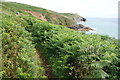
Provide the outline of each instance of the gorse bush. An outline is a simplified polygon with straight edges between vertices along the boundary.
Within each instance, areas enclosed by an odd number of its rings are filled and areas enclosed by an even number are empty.
[[[108,78],[110,79],[115,78],[119,78],[119,57],[118,50],[119,52],[118,40],[110,37],[96,34],[92,35],[86,34],[84,33],[71,30],[62,26],[59,26],[55,25],[45,22],[38,20],[35,18],[29,17],[25,17],[27,18],[23,18],[27,21],[28,25],[25,29],[32,33],[32,37],[34,38],[34,41],[39,48],[43,50],[44,54],[51,65],[55,76],[59,78]]]
[[[46,76],[44,74],[44,68],[40,59],[39,60],[39,56],[36,51],[35,47],[32,43],[32,39],[31,34],[27,31],[25,29],[25,22],[21,20],[23,20],[23,19],[17,16],[11,16],[3,15],[2,18],[3,16],[2,27],[2,64],[3,62],[2,68],[2,72],[0,72],[1,73],[3,78],[46,78]]]

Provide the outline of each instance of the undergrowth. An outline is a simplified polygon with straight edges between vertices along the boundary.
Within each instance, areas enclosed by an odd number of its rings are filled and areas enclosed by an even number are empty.
[[[97,34],[91,35],[80,32],[74,31],[62,26],[59,26],[55,25],[45,22],[39,20],[35,18],[29,17],[25,17],[27,18],[23,18],[27,21],[28,25],[25,29],[31,33],[32,33],[32,37],[33,37],[37,47],[39,47],[43,51],[46,58],[48,60],[52,67],[52,69],[56,77],[61,78],[104,78],[108,79],[119,78],[119,57],[118,50],[119,52],[118,40],[114,38],[110,37],[106,35],[101,35]]]

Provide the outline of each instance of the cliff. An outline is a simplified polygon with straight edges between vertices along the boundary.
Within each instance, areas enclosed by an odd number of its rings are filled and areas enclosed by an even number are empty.
[[[63,15],[68,17],[73,20],[77,23],[83,21],[83,19],[86,19],[81,16],[77,14],[73,13],[60,13]]]
[[[12,15],[17,16],[15,15],[20,16],[32,16],[40,19],[47,22],[58,25],[62,25],[75,30],[86,31],[92,30],[91,28],[84,26],[85,27],[80,27],[83,25],[77,25],[77,23],[82,21],[86,21],[86,19],[79,15],[74,13],[58,13],[54,11],[49,10],[42,8],[29,5],[25,4],[18,3],[12,2],[2,2],[2,5],[0,5],[2,8],[0,11],[2,13],[8,15]]]
[[[13,15],[17,13],[19,13],[19,15],[32,16],[36,17],[44,21],[50,22],[51,23],[59,25],[70,26],[76,24],[76,23],[81,21],[81,20],[84,18],[78,15],[79,14],[65,13],[59,13],[49,10],[42,8],[29,5],[25,4],[23,4],[12,2],[3,2],[2,5],[2,9],[3,7],[2,12],[5,14],[12,15],[13,13]]]

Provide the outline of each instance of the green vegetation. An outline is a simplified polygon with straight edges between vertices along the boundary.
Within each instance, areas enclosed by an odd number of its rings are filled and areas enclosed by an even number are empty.
[[[55,78],[104,78],[113,80],[114,78],[116,79],[120,79],[119,74],[120,74],[119,70],[120,70],[119,66],[120,64],[120,54],[118,53],[120,49],[120,45],[118,45],[118,40],[114,38],[107,36],[96,34],[92,35],[86,34],[82,32],[78,32],[67,28],[63,26],[60,26],[63,25],[69,25],[70,21],[67,19],[60,16],[56,17],[58,18],[54,24],[50,24],[53,23],[51,17],[46,15],[46,19],[47,17],[51,23],[46,22],[34,17],[31,15],[25,12],[20,10],[22,8],[21,7],[27,10],[35,11],[46,10],[41,8],[30,6],[24,4],[12,3],[3,3],[2,16],[2,25],[0,29],[1,30],[2,29],[2,41],[2,58],[3,60],[2,71],[0,71],[0,75],[2,74],[3,77],[12,78],[47,78],[45,75],[45,70],[40,57],[36,50],[36,48],[42,50],[43,54],[48,61],[51,67]],[[22,13],[19,15],[15,15],[16,11]],[[56,24],[61,24],[62,25],[55,25]],[[62,16],[67,15],[66,13]]]
[[[83,17],[77,14],[71,13],[59,13],[61,14],[68,17],[73,18],[83,18]]]
[[[4,6],[7,10],[13,10],[15,12],[16,11],[20,11],[21,9],[26,10],[28,10],[42,13],[49,13],[49,12],[42,8],[29,5],[25,4],[23,4],[12,2],[3,2],[2,5],[4,9]],[[12,8],[13,9],[11,9],[11,8]]]
[[[24,21],[20,18],[11,16],[3,15],[2,16],[3,19],[2,24],[2,64],[3,62],[2,68],[2,72],[1,70],[0,74],[4,74],[2,76],[5,78],[19,78],[17,77],[22,78],[45,78],[44,72],[44,68],[38,54],[37,53],[35,47],[32,43],[32,39],[31,34],[27,31],[25,29],[25,25]]]
[[[46,16],[45,14],[45,17],[51,24],[53,20],[52,17],[52,15],[51,17],[48,13]]]
[[[80,18],[81,20],[82,17],[78,15],[74,14],[70,14],[73,16],[69,16],[68,17],[69,13],[65,13],[61,14],[63,13],[58,13],[53,11],[47,10],[42,8],[36,7],[29,5],[17,3],[11,2],[3,2],[2,5],[4,13],[11,15],[12,13],[13,15],[17,12],[24,13],[24,15],[32,15],[30,13],[28,14],[29,13],[22,11],[24,10],[28,10],[29,11],[41,13],[44,17],[45,15],[45,20],[46,18],[48,22],[59,25],[69,26],[77,23],[76,22],[76,20],[75,22],[73,18],[75,18],[79,19]],[[56,17],[53,17],[54,16]]]
[[[119,65],[118,67],[119,60],[118,55],[119,57],[118,50],[118,42],[116,39],[106,36],[96,34],[92,35],[90,35],[71,30],[62,26],[59,26],[48,23],[32,18],[29,17],[24,19],[28,20],[27,21],[28,25],[25,29],[32,33],[32,37],[34,38],[34,42],[38,44],[36,46],[43,50],[44,54],[46,58],[50,63],[52,67],[55,77],[62,78],[108,78],[110,79],[115,78],[119,78],[118,73],[119,75]]]

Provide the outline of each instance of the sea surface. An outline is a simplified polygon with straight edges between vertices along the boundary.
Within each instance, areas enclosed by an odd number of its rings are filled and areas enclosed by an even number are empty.
[[[94,29],[96,31],[90,31],[86,33],[90,34],[94,34],[99,33],[97,34],[107,35],[111,37],[117,38],[118,40],[118,19],[116,18],[85,18],[88,20],[85,22],[81,22],[77,24],[83,24]]]

